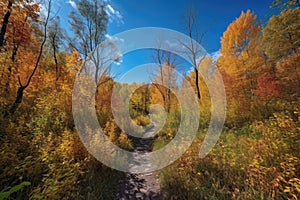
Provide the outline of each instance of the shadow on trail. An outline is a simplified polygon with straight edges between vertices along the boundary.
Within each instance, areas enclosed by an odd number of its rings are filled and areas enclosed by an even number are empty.
[[[116,194],[116,199],[127,200],[138,200],[142,199],[149,200],[161,200],[162,198],[160,192],[160,186],[158,178],[156,172],[150,172],[152,173],[138,174],[131,173],[127,173],[124,179],[120,181],[120,189],[117,195]],[[145,138],[139,138],[135,146],[134,153],[138,154],[152,151],[151,150],[151,146],[155,132],[154,128],[149,129],[144,135]],[[137,156],[136,158],[133,158],[135,165],[139,165],[140,162]]]

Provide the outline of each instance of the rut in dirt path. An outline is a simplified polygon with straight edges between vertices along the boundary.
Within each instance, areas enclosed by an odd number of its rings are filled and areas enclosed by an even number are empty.
[[[130,173],[126,173],[126,178],[120,181],[120,190],[116,196],[116,199],[127,200],[143,199],[148,200],[161,200],[162,198],[160,192],[160,184],[158,179],[158,175],[154,172],[150,172],[152,173],[138,174]],[[151,145],[155,131],[153,127],[144,134],[144,138],[140,138],[135,147],[135,150],[132,158],[135,164],[129,167],[133,168],[137,166],[142,162],[141,159],[149,159],[151,158],[137,156],[140,154],[151,151]]]

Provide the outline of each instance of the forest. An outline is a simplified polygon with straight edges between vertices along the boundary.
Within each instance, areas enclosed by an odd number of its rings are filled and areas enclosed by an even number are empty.
[[[182,156],[170,165],[154,172],[144,180],[137,180],[147,175],[138,175],[113,169],[101,162],[90,153],[78,133],[73,119],[72,102],[73,87],[77,74],[84,71],[84,65],[92,52],[99,48],[108,48],[100,44],[107,38],[109,18],[106,6],[108,1],[96,0],[80,0],[76,2],[78,8],[68,15],[69,31],[62,26],[53,5],[54,0],[48,0],[41,2],[30,0],[0,0],[0,191],[0,199],[157,199],[300,199],[300,5],[299,0],[274,0],[270,9],[275,10],[266,22],[260,22],[254,11],[249,10],[241,11],[235,20],[231,21],[220,39],[219,58],[214,58],[208,54],[199,58],[192,42],[188,48],[193,67],[181,74],[192,87],[196,102],[199,107],[200,118],[195,139]],[[177,134],[183,115],[182,106],[174,91],[179,88],[174,71],[181,67],[176,55],[158,48],[153,51],[159,74],[149,74],[153,83],[119,83],[112,71],[111,65],[106,65],[106,58],[98,57],[94,73],[96,83],[95,108],[98,121],[109,141],[128,152],[135,152],[138,148],[151,152],[157,151],[170,143]],[[203,75],[210,73],[213,77],[216,68],[221,72],[226,94],[226,120],[220,137],[210,152],[203,158],[199,158],[199,150],[204,140],[211,118],[212,104],[207,82]],[[163,127],[149,140],[140,139],[125,132],[115,118],[112,106],[113,90],[121,84],[125,93],[132,93],[128,102],[129,112],[132,122],[148,133],[160,122],[165,121]],[[194,25],[196,20],[191,10],[187,19],[187,31],[194,40],[201,43],[200,39],[194,35],[199,32]],[[109,54],[113,55],[111,62],[119,63],[117,46],[111,43]],[[145,184],[134,189],[123,186],[129,176],[133,185]],[[154,104],[159,105],[165,110],[166,116],[155,113]],[[212,79],[217,91],[221,88],[220,84]],[[122,110],[124,106],[120,103],[116,109]],[[156,186],[147,186],[147,181]],[[148,192],[154,187],[156,192]],[[125,125],[130,122],[122,121]]]

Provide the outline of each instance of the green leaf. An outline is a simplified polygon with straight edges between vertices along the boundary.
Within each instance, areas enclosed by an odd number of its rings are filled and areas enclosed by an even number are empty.
[[[26,186],[32,185],[31,184],[31,183],[26,181],[24,182],[22,182],[22,183],[11,188],[9,191],[3,192],[0,193],[0,200],[3,200],[7,198],[13,193],[18,191],[22,189]]]

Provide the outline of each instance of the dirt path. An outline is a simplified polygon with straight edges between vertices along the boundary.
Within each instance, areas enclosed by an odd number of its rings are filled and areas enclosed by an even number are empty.
[[[140,174],[127,173],[125,179],[120,181],[120,190],[117,195],[115,199],[128,200],[142,199],[149,200],[161,200],[160,188],[160,184],[158,179],[158,175],[154,172],[150,173]],[[136,145],[134,153],[138,154],[142,152],[151,152],[151,146],[152,138],[154,135],[155,130],[152,128],[144,134],[145,139],[140,138]],[[133,157],[134,160],[137,166],[140,162],[137,157]],[[146,157],[142,159],[147,159]]]

